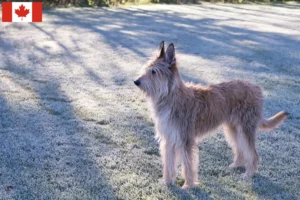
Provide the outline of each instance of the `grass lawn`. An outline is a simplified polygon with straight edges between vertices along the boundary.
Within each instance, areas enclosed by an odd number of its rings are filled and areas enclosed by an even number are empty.
[[[116,8],[69,8],[48,10],[43,13],[43,23],[0,23],[0,199],[152,199],[300,199],[300,124],[300,9],[298,5],[275,6],[269,5],[243,5],[202,3],[201,5],[155,5],[131,6]],[[158,145],[154,138],[154,125],[149,115],[147,103],[133,82],[141,69],[156,52],[156,48],[162,40],[175,43],[180,71],[184,80],[204,84],[211,84],[234,79],[244,79],[260,85],[264,91],[265,101],[264,114],[268,117],[282,110],[286,110],[291,114],[287,122],[273,131],[259,133],[257,145],[261,160],[258,173],[253,179],[245,181],[240,178],[243,169],[230,171],[228,167],[232,160],[232,153],[224,139],[221,128],[216,131],[216,135],[206,139],[200,143],[199,187],[185,191],[179,187],[184,183],[180,175],[176,185],[168,187],[159,185],[158,180],[162,175]]]

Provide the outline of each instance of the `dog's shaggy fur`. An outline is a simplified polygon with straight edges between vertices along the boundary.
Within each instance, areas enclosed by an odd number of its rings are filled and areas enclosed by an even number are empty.
[[[256,134],[257,129],[269,130],[274,128],[282,122],[283,122],[287,115],[285,112],[280,112],[271,118],[265,120],[262,115],[263,101],[263,96],[260,87],[247,82],[238,80],[212,85],[206,87],[199,85],[187,84],[183,82],[180,75],[176,63],[174,44],[170,44],[165,52],[164,47],[164,41],[160,45],[160,52],[158,57],[150,64],[145,69],[144,73],[134,82],[146,95],[151,105],[154,120],[156,129],[156,136],[160,142],[160,148],[163,165],[163,176],[162,183],[167,184],[174,183],[177,174],[176,170],[179,163],[182,162],[182,173],[185,179],[183,188],[194,187],[197,181],[198,155],[198,148],[197,143],[201,137],[222,124],[224,127],[226,138],[232,148],[234,155],[234,160],[230,167],[233,168],[246,165],[246,171],[243,177],[250,177],[256,172],[259,159],[255,146]]]

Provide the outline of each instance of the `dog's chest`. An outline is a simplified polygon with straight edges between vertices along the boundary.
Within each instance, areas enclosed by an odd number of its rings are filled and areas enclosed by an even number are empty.
[[[174,143],[178,143],[180,142],[179,131],[176,124],[177,123],[172,120],[171,114],[171,110],[167,109],[166,110],[158,112],[155,112],[154,110],[154,118],[156,130],[156,138],[160,140],[161,139],[165,139],[169,141]]]

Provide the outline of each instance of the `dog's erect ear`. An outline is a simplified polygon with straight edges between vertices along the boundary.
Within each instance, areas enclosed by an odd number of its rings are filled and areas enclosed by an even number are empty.
[[[163,58],[165,55],[164,41],[162,41],[159,46],[160,53],[159,54],[158,58]]]
[[[176,63],[175,51],[175,47],[173,43],[171,43],[168,47],[166,51],[165,61],[171,66]]]

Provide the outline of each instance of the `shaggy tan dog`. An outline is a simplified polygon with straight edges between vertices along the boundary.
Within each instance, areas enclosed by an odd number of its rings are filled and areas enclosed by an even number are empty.
[[[260,87],[247,82],[238,80],[212,85],[206,87],[199,85],[187,84],[183,82],[180,75],[176,63],[174,44],[170,44],[165,52],[164,47],[164,42],[161,42],[159,55],[150,65],[146,67],[143,74],[134,82],[146,95],[150,103],[156,130],[156,136],[160,142],[160,148],[163,165],[163,178],[160,183],[167,184],[174,183],[177,175],[177,165],[182,162],[182,173],[185,179],[184,188],[194,187],[197,182],[198,154],[198,148],[197,143],[201,137],[222,124],[225,130],[225,135],[227,140],[231,146],[234,154],[234,160],[230,167],[233,168],[245,165],[246,171],[243,177],[250,177],[256,172],[259,159],[255,146],[256,134],[257,129],[271,130],[284,121],[287,115],[285,112],[280,112],[274,116],[268,119],[264,119],[262,114],[263,102],[263,96]]]

